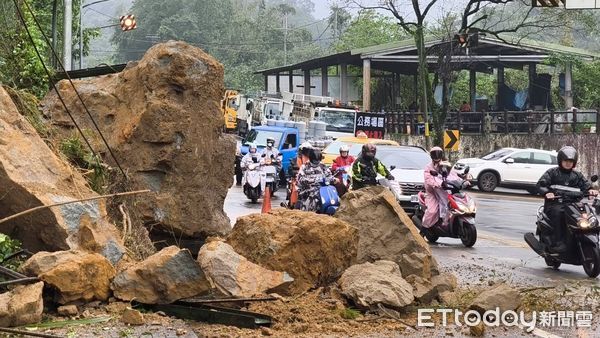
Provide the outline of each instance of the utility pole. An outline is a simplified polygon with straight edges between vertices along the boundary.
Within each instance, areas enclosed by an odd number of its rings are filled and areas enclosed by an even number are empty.
[[[52,19],[51,24],[52,28],[51,32],[52,36],[52,48],[55,52],[56,51],[58,46],[58,36],[56,26],[57,28],[57,23],[58,3],[57,5],[58,0],[53,0],[52,15]],[[57,64],[58,64],[57,60],[53,51],[50,51],[50,55],[51,63],[54,69],[58,69]]]
[[[338,12],[339,8],[337,7],[335,7],[334,10],[335,17],[334,22],[334,41],[337,41],[337,36],[339,35],[338,28]]]
[[[72,48],[71,50],[72,42],[72,0],[64,0],[64,31],[63,66],[65,71],[71,71]]]
[[[80,0],[79,5],[80,3],[79,12],[79,69],[82,69],[83,51],[83,19],[82,21],[83,13],[83,1],[85,0]]]
[[[284,13],[284,65],[287,65],[287,40],[288,24],[288,19],[287,21],[288,12]]]

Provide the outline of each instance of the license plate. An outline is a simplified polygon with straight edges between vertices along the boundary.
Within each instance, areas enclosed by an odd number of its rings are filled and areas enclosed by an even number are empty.
[[[419,201],[418,195],[411,195],[411,200],[410,198],[411,203],[418,203]]]

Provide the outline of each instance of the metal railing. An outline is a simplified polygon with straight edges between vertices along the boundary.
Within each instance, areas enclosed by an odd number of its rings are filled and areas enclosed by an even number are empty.
[[[594,110],[572,112],[568,111],[511,111],[489,112],[449,112],[445,122],[445,129],[453,129],[460,130],[462,134],[567,134],[596,133],[600,128],[600,113]],[[424,114],[416,112],[386,112],[386,134],[395,133],[401,134],[418,135],[424,134]]]

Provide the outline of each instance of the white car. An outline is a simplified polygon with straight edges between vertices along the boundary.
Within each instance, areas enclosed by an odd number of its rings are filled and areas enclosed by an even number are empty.
[[[486,155],[480,158],[469,158],[458,160],[453,168],[458,172],[462,172],[466,166],[470,167],[470,172],[480,191],[491,192],[500,186],[502,187],[524,189],[528,191],[532,194],[538,194],[536,185],[541,176],[549,169],[557,166],[557,152],[535,149],[503,148]]]
[[[429,153],[421,147],[413,146],[394,146],[378,145],[377,148],[376,156],[388,169],[395,178],[395,182],[399,184],[400,191],[396,196],[399,203],[407,213],[413,213],[415,208],[418,203],[416,196],[420,191],[424,191],[424,169],[431,161]],[[382,185],[386,184],[380,181]]]

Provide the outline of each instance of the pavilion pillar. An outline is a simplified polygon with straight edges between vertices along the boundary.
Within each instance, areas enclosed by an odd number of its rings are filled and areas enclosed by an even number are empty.
[[[304,72],[304,94],[306,95],[310,95],[311,85],[311,79],[310,70],[306,69],[302,72]]]
[[[268,79],[269,75],[268,74],[264,74],[264,91],[267,92],[268,92],[268,86],[269,82]]]
[[[500,111],[504,110],[502,94],[502,89],[504,85],[505,81],[504,66],[498,66],[497,71],[497,87],[496,106],[498,111]]]
[[[288,89],[290,93],[294,93],[294,85],[293,76],[294,78],[293,70],[290,70],[288,75]]]
[[[476,111],[476,70],[472,69],[470,71],[470,79],[469,77],[470,83],[470,87],[469,85],[470,91],[470,99],[471,111]]]
[[[537,75],[536,72],[536,64],[534,63],[530,63],[528,67],[528,69],[529,77],[528,75],[529,81],[528,93],[529,99],[528,98],[529,104],[529,108],[532,109],[534,108],[534,104],[533,100],[534,94],[534,83]]]
[[[565,94],[564,92],[565,108],[569,109],[573,107],[573,102],[572,81],[572,63],[570,62],[566,62],[565,67]]]
[[[322,91],[321,95],[324,96],[329,96],[328,93],[328,68],[327,66],[323,66],[321,69],[321,86]]]
[[[276,92],[279,93],[281,92],[280,83],[280,73],[278,72],[275,73],[276,81]]]
[[[348,100],[348,93],[347,88],[348,90],[347,81],[347,64],[341,64],[340,67],[340,98],[342,102],[346,103]]]
[[[363,59],[363,110],[366,112],[370,111],[370,105],[371,93],[370,89],[371,75],[371,59]]]

